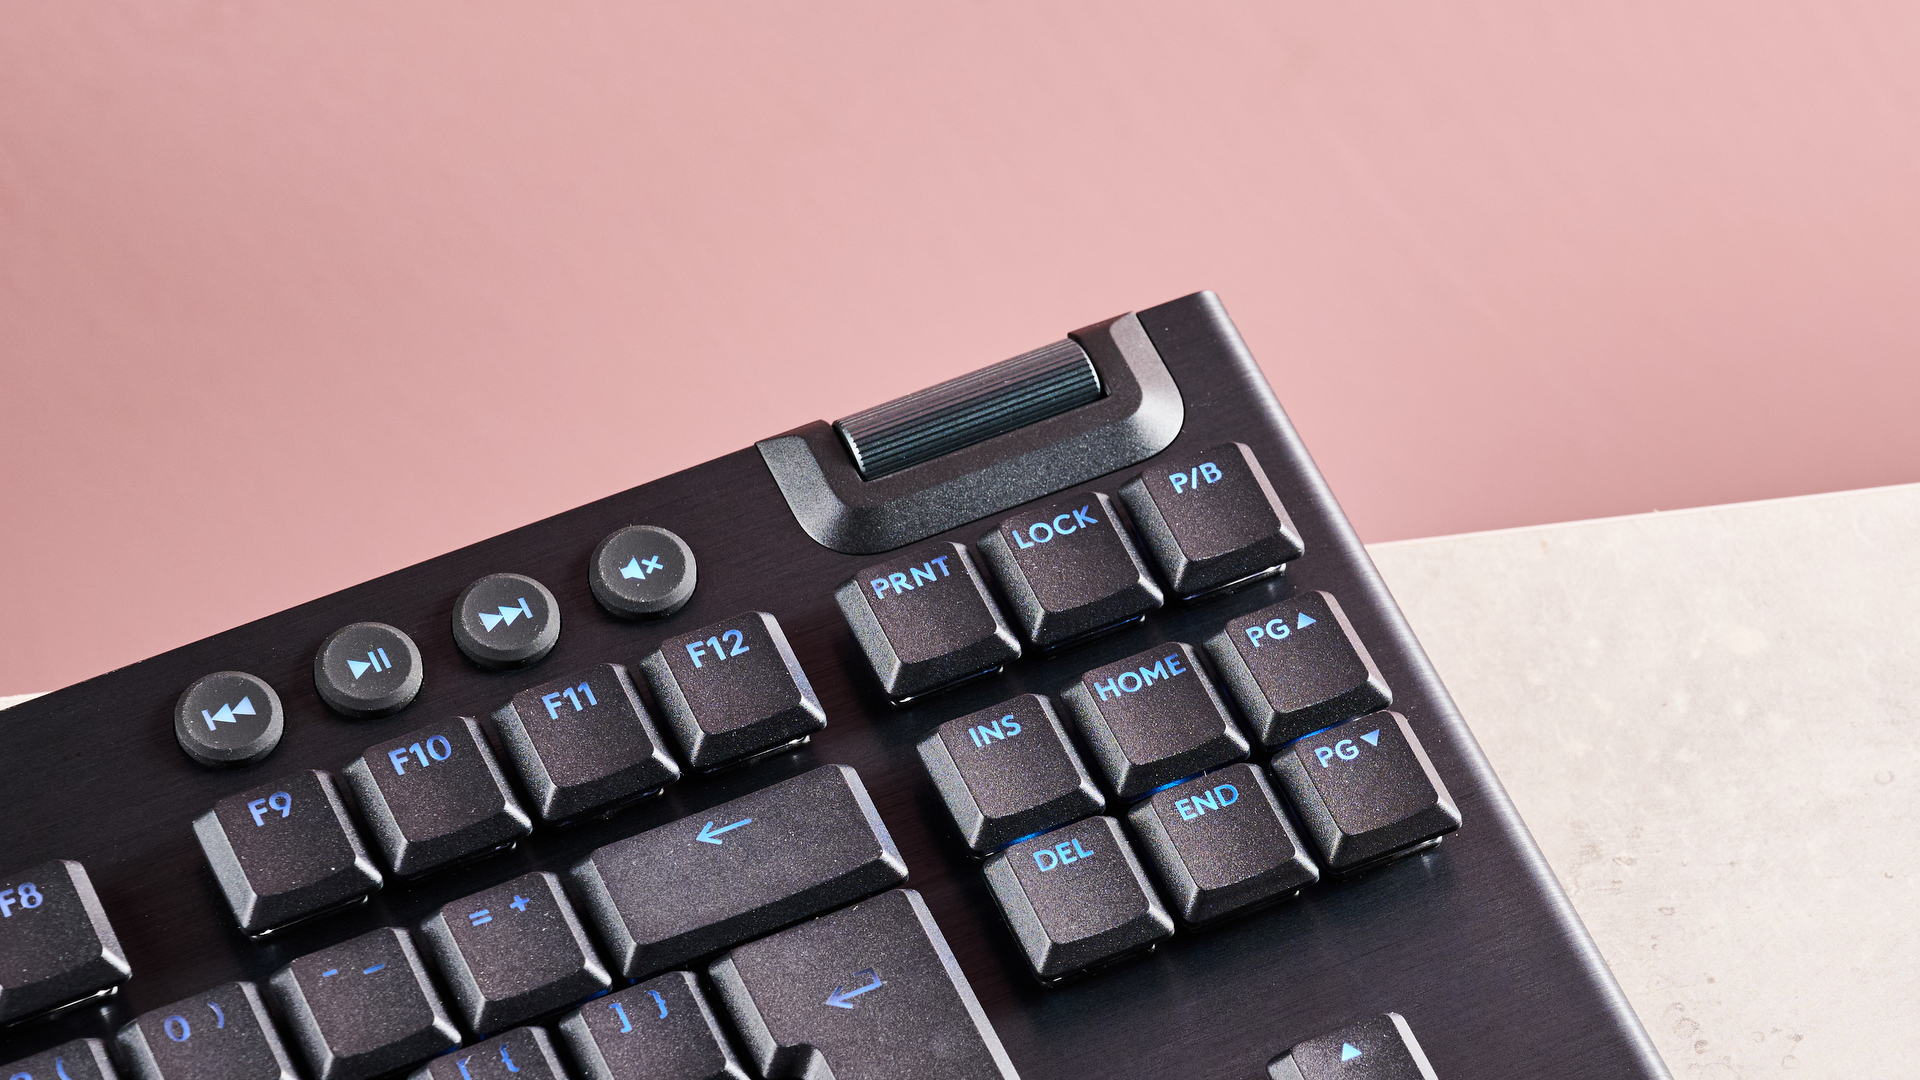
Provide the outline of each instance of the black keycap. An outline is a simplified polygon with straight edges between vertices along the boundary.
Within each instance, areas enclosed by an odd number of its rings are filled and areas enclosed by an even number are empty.
[[[1392,701],[1389,688],[1335,599],[1326,592],[1306,592],[1232,621],[1205,645],[1227,690],[1251,725],[1260,745],[1272,749],[1326,726],[1381,708]]]
[[[1199,925],[1246,910],[1315,882],[1320,875],[1263,775],[1253,765],[1235,764],[1159,792],[1135,805],[1128,813],[1144,860],[1164,888],[1175,914],[1187,925]]]
[[[455,603],[452,618],[453,637],[460,650],[475,663],[485,668],[518,668],[536,663],[551,651],[560,636],[560,616],[557,601],[545,586],[528,576],[498,572],[479,579],[466,588]]]
[[[402,710],[414,700],[423,683],[423,666],[419,649],[410,636],[390,625],[377,622],[361,622],[344,626],[329,636],[315,655],[314,670],[315,688],[325,703],[341,714],[355,718],[383,717]]]
[[[572,871],[587,918],[614,959],[614,969],[629,978],[644,977],[905,881],[906,867],[857,774],[850,767],[828,764],[711,809],[598,849]]]
[[[1403,1017],[1395,1012],[1366,1019],[1334,1032],[1301,1043],[1268,1064],[1269,1080],[1437,1080],[1437,1076]]]
[[[232,982],[143,1015],[121,1029],[117,1039],[133,1076],[146,1080],[297,1080],[291,1060],[270,1020],[259,991],[251,982]]]
[[[1303,542],[1260,465],[1245,444],[1225,443],[1204,452],[1158,462],[1122,488],[1120,496],[1139,531],[1145,549],[1176,596],[1190,598],[1270,571],[1304,554]]]
[[[522,1027],[504,1033],[474,1046],[441,1055],[413,1073],[408,1080],[569,1080],[546,1032],[538,1027]]]
[[[692,598],[697,582],[697,565],[692,551],[678,535],[656,526],[628,526],[605,537],[597,547],[590,562],[589,585],[596,599],[609,613],[626,618],[657,618],[677,612]]]
[[[977,544],[1012,608],[1012,614],[1027,642],[1048,649],[1095,631],[1133,619],[1161,606],[1163,595],[1147,571],[1106,495],[1091,491],[1010,517]]]
[[[0,1066],[0,1075],[12,1080],[116,1080],[116,1074],[104,1045],[99,1039],[83,1038],[65,1043],[47,1051]]]
[[[462,1020],[475,1034],[497,1031],[572,1004],[612,984],[554,874],[538,871],[443,906],[422,925],[422,935]]]
[[[986,878],[1003,915],[1036,975],[1045,983],[1152,945],[1172,934],[1174,923],[1146,878],[1114,818],[1093,817],[1018,843],[991,857],[985,865]]]
[[[774,615],[751,611],[666,641],[641,662],[669,727],[694,770],[709,770],[791,743],[825,727],[825,713]]]
[[[126,980],[131,970],[83,866],[73,860],[52,860],[0,879],[0,1024],[110,990]]]
[[[1249,744],[1227,715],[1225,704],[1196,659],[1193,648],[1181,643],[1166,643],[1086,673],[1062,695],[1069,716],[1111,788],[1121,797],[1141,796],[1154,788],[1246,756]]]
[[[530,833],[530,819],[513,797],[477,723],[469,718],[454,718],[370,747],[343,772],[389,870],[402,877],[412,877],[507,845]]]
[[[1396,712],[1379,712],[1300,739],[1273,759],[1273,768],[1330,872],[1347,873],[1437,839],[1461,825],[1461,814],[1405,718]]]
[[[836,601],[889,698],[904,701],[957,681],[992,670],[1021,655],[1020,645],[991,598],[968,552],[958,544],[943,541],[866,568],[835,591]]]
[[[431,986],[422,962],[405,930],[382,928],[297,959],[271,977],[268,990],[314,1080],[363,1080],[411,1065],[459,1045],[459,1031]]]
[[[504,754],[532,798],[534,810],[544,822],[557,822],[613,806],[658,789],[677,779],[681,773],[638,696],[623,665],[603,664],[519,693],[493,716]]]
[[[223,800],[194,821],[194,832],[241,930],[259,935],[365,896],[383,885],[383,877],[373,864],[351,822],[331,776],[321,771],[304,771]]]
[[[749,1080],[691,972],[670,972],[588,1004],[559,1021],[559,1032],[585,1080]]]
[[[895,890],[733,950],[710,967],[710,976],[744,1041],[748,1055],[763,1076],[830,1076],[838,1080],[1016,1080],[1014,1068],[921,896],[913,890]]]
[[[920,755],[967,844],[982,852],[1103,810],[1105,802],[1046,699],[1031,693],[943,724],[919,744]]]
[[[214,768],[244,767],[263,759],[275,749],[284,731],[284,714],[279,696],[265,681],[244,672],[220,671],[200,678],[185,691],[175,706],[175,735],[184,752],[197,763]]]

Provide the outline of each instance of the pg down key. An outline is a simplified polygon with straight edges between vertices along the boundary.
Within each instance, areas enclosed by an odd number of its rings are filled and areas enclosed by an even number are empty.
[[[1272,761],[1275,772],[1332,873],[1347,874],[1432,842],[1461,826],[1461,814],[1405,718],[1396,712],[1379,712],[1320,732],[1294,743]]]

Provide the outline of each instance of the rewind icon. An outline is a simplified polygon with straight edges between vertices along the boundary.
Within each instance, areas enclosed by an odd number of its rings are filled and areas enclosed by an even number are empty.
[[[210,713],[202,708],[201,712],[209,730],[215,730],[216,723],[237,723],[236,716],[251,716],[257,714],[249,696],[243,696],[241,702],[232,705],[223,704],[217,712]]]
[[[485,630],[491,631],[503,623],[510,626],[519,618],[523,616],[530,620],[533,618],[529,603],[526,598],[520,597],[518,607],[503,605],[499,606],[496,612],[482,612],[477,614]]]

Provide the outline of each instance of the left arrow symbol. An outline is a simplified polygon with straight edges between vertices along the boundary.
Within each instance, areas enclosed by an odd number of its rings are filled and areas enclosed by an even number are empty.
[[[715,829],[713,821],[706,822],[697,836],[697,840],[716,845],[720,845],[724,842],[718,838],[723,834],[750,824],[753,819],[744,819]]]

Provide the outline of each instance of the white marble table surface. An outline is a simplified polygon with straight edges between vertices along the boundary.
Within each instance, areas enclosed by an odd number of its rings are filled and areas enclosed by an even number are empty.
[[[1376,545],[1371,553],[1675,1076],[1905,1078],[1920,1074],[1920,877],[1913,864],[1920,840],[1920,484],[1909,486]]]

